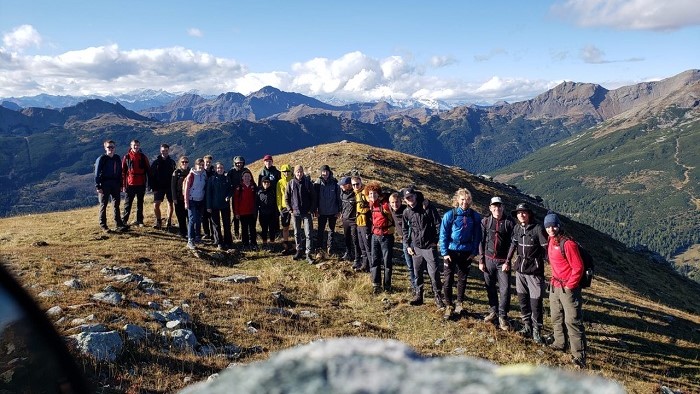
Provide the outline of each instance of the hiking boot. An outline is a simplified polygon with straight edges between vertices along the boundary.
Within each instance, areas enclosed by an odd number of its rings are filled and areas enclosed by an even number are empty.
[[[332,255],[331,247],[329,246],[326,250],[326,256],[330,258]]]
[[[138,227],[143,227],[145,226],[143,222],[137,222],[134,224]]]
[[[411,305],[415,306],[422,305],[423,303],[423,296],[422,292],[416,291],[413,297],[409,303]]]
[[[117,231],[122,232],[128,231],[129,227],[128,226],[121,224],[123,225],[121,225],[117,227]]]
[[[352,261],[352,257],[347,251],[341,258],[342,260],[347,261]]]
[[[539,327],[535,327],[532,332],[532,336],[533,342],[537,343],[538,344],[542,344],[544,343],[542,338],[541,335],[541,331]]]
[[[373,285],[373,287],[372,294],[375,295],[381,294],[381,287],[378,285]]]
[[[318,260],[324,259],[325,257],[324,253],[322,253],[324,252],[320,250],[316,253],[315,258]]]
[[[383,286],[383,291],[386,293],[392,293],[393,291],[391,286],[390,285],[388,286]]]
[[[108,226],[106,225],[101,225],[100,228],[101,228],[103,232],[108,233],[110,232],[110,230]]]
[[[585,369],[586,367],[586,363],[585,359],[581,358],[573,357],[572,360],[572,362],[576,368],[581,369]]]
[[[190,239],[187,244],[187,248],[191,250],[195,250],[196,248],[195,244]]]
[[[506,317],[499,317],[499,328],[504,331],[510,331],[511,329],[511,327]]]
[[[454,314],[459,316],[460,315],[462,314],[463,310],[462,302],[457,302],[455,307],[454,310]]]
[[[306,260],[308,264],[314,264],[314,261],[310,253],[308,254],[306,254]]]
[[[172,227],[172,223],[171,219],[168,219],[166,222],[166,228],[168,228],[168,229]]]
[[[453,307],[450,305],[446,306],[444,311],[443,318],[443,319],[447,320],[451,319],[453,311],[454,311]]]
[[[440,309],[442,309],[446,307],[446,305],[441,297],[437,296],[436,298],[435,296],[435,302],[436,306]]]
[[[153,228],[156,229],[160,230],[162,228],[161,224],[161,220],[159,219],[157,219],[155,224],[154,224]]]
[[[303,259],[304,254],[302,250],[297,250],[293,257],[293,260],[299,260]]]
[[[496,320],[498,316],[496,312],[492,311],[484,317],[484,322],[490,323]]]
[[[565,346],[560,346],[553,343],[547,346],[554,351],[563,351],[565,350]]]
[[[518,334],[526,338],[531,337],[532,335],[532,330],[531,326],[527,325],[524,325],[518,332]]]

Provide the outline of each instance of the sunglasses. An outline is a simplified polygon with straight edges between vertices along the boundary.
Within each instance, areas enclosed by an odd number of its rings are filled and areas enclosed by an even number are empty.
[[[351,183],[352,186],[359,186],[362,184],[358,183]]]
[[[182,161],[179,163],[189,163],[189,161]]]
[[[115,149],[115,146],[107,146],[107,149]]]

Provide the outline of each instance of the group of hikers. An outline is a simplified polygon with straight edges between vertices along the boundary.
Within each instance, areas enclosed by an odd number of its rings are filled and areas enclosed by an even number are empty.
[[[578,244],[562,232],[562,225],[556,213],[547,214],[542,225],[536,222],[534,213],[527,203],[519,203],[510,215],[506,215],[504,201],[498,196],[491,197],[488,216],[483,218],[472,207],[472,194],[464,187],[454,193],[452,208],[441,216],[433,203],[411,185],[386,194],[378,182],[364,183],[358,173],[337,179],[328,165],[320,166],[318,179],[313,183],[301,165],[275,167],[272,155],[263,156],[264,165],[255,182],[243,156],[235,156],[230,171],[210,156],[196,159],[192,168],[186,155],[179,157],[177,164],[169,155],[169,145],[161,144],[159,156],[152,162],[141,152],[139,140],[131,140],[129,150],[122,159],[116,154],[114,140],[104,141],[105,152],[95,162],[95,179],[99,202],[99,224],[104,231],[112,232],[107,225],[106,210],[111,197],[117,231],[127,231],[133,199],[137,198],[136,226],[144,226],[143,201],[147,187],[153,191],[154,200],[155,228],[174,228],[172,218],[175,212],[180,236],[187,239],[187,248],[196,249],[199,243],[209,240],[220,250],[232,248],[234,237],[240,240],[241,250],[258,250],[256,225],[259,220],[262,248],[272,252],[272,243],[281,238],[281,255],[293,255],[293,260],[305,260],[312,264],[340,249],[334,242],[338,220],[343,230],[342,260],[349,261],[356,272],[369,272],[373,294],[392,291],[393,253],[396,231],[401,235],[402,256],[408,270],[412,297],[408,303],[416,306],[424,303],[424,273],[428,272],[436,305],[443,311],[445,320],[462,315],[468,274],[472,261],[477,261],[484,280],[489,308],[484,320],[506,331],[513,330],[509,321],[511,271],[515,271],[515,285],[521,313],[520,335],[561,351],[569,347],[574,365],[584,369],[586,362],[586,340],[582,316],[581,280],[584,268]],[[543,335],[543,298],[546,292],[545,261],[550,262],[552,278],[548,283],[553,336],[549,341]],[[317,217],[316,248],[313,248],[313,217]],[[126,193],[125,209],[120,213],[120,194]],[[167,199],[167,212],[164,217],[159,206]],[[293,228],[294,242],[290,241],[290,224]]]

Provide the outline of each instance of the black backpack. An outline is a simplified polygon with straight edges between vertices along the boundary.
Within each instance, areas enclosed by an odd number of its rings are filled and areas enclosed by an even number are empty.
[[[583,263],[584,269],[579,285],[582,288],[586,288],[590,287],[592,281],[594,276],[594,262],[592,257],[588,251],[578,242],[571,238],[565,237],[561,237],[559,246],[563,257],[566,259],[564,244],[567,240],[571,240],[577,244],[581,258]]]

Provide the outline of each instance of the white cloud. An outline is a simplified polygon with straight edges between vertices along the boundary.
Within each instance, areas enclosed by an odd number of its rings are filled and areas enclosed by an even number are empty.
[[[21,25],[9,33],[3,34],[3,44],[5,49],[12,51],[21,51],[28,47],[34,46],[38,47],[42,41],[41,35],[30,25]]]
[[[573,19],[575,23],[583,27],[589,27],[604,26],[619,29],[642,30],[676,30],[684,27],[700,25],[700,8],[696,0],[566,0],[552,6],[552,12],[566,19]]]
[[[604,63],[608,62],[604,60],[605,53],[594,45],[588,45],[581,49],[581,57],[585,63],[598,64]]]
[[[436,68],[439,68],[451,65],[457,63],[457,59],[451,56],[432,56],[430,60],[431,67],[432,66]]]
[[[203,33],[200,29],[196,28],[190,28],[187,30],[187,34],[190,36],[195,37],[199,37],[197,38],[203,37]]]

